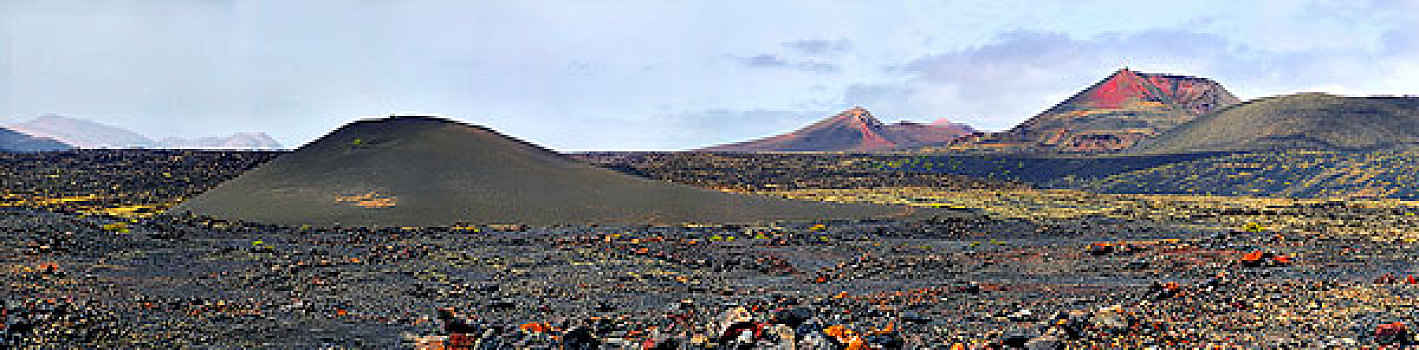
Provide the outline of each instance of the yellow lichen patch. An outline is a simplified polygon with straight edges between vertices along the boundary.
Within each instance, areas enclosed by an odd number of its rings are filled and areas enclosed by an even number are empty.
[[[17,207],[42,208],[63,207],[73,209],[83,214],[112,216],[126,218],[147,218],[179,203],[181,199],[156,203],[145,202],[119,196],[90,194],[59,197],[51,197],[23,194],[0,194],[0,207]]]
[[[349,195],[336,195],[334,199],[337,203],[349,203],[360,207],[369,208],[385,208],[397,206],[397,198],[394,196],[384,195],[371,191],[363,194]]]
[[[102,214],[113,216],[129,218],[145,218],[153,215],[161,209],[155,205],[127,205],[129,206],[106,207],[86,212]]]
[[[82,195],[80,196],[74,196],[58,198],[53,200],[60,203],[64,203],[87,202],[97,200],[103,197],[96,195]]]
[[[125,234],[130,232],[127,222],[113,222],[113,223],[105,224],[101,227],[104,231],[117,233],[121,234]]]
[[[82,204],[91,202],[102,201],[104,197],[96,195],[90,195],[74,196],[51,198],[38,196],[17,194],[8,194],[4,197],[6,206],[35,206],[40,207],[60,205]]]

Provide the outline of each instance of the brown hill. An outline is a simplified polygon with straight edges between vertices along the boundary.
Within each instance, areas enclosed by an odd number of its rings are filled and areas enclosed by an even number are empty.
[[[1316,93],[1305,93],[1252,100],[1199,118],[1139,145],[1137,153],[1185,153],[1207,151],[1236,151],[1289,149],[1342,150],[1393,148],[1419,146],[1419,97],[1345,97]]]
[[[1241,102],[1220,84],[1205,78],[1174,75],[1142,73],[1125,68],[1117,71],[1108,77],[1008,131],[982,140],[986,144],[1006,144],[1019,148],[1037,151],[1078,152],[1115,152],[1129,148],[1142,140],[1159,134],[1194,119],[1198,116]]]
[[[855,107],[836,115],[789,133],[756,140],[709,147],[697,150],[712,152],[866,152],[918,147],[949,142],[958,137],[975,131],[965,124],[944,123],[922,124],[907,122],[884,124],[863,107]]]
[[[951,122],[945,119],[939,119],[931,124],[923,124],[903,121],[885,126],[885,133],[889,139],[893,139],[899,145],[905,148],[911,148],[944,144],[948,143],[962,136],[976,132],[975,129],[965,124]]]
[[[741,222],[783,220],[881,218],[907,215],[927,215],[924,211],[882,206],[793,201],[763,196],[732,194],[626,175],[578,162],[541,147],[505,136],[485,128],[429,117],[393,117],[352,123],[174,208],[171,212],[188,212],[220,218],[293,225],[434,226],[468,223],[519,223],[537,225],[574,224],[671,224],[687,222]]]

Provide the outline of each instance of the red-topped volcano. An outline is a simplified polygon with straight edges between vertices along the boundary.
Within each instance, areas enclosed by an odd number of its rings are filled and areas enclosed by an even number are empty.
[[[1126,68],[1118,71],[1104,80],[1046,111],[1042,115],[1082,110],[1119,109],[1126,109],[1134,107],[1141,103],[1159,103],[1195,114],[1207,114],[1221,107],[1241,102],[1219,84],[1205,78],[1175,75],[1143,73],[1136,72]]]
[[[944,123],[922,124],[907,122],[884,124],[863,107],[855,107],[793,132],[761,139],[704,148],[698,151],[723,152],[862,152],[918,147],[929,144],[948,142],[958,137],[975,131],[965,124]]]
[[[1128,69],[1122,69],[1091,88],[1084,91],[1047,112],[1059,112],[1063,109],[1083,107],[1093,109],[1116,109],[1124,107],[1130,103],[1142,101],[1164,102],[1164,93],[1154,86],[1151,81]]]
[[[1116,151],[1130,147],[1141,140],[1171,129],[1204,114],[1241,102],[1220,84],[1205,78],[1176,75],[1141,73],[1124,68],[1066,100],[1017,126],[1003,135],[1004,139],[1035,144],[1036,148],[1072,152]]]

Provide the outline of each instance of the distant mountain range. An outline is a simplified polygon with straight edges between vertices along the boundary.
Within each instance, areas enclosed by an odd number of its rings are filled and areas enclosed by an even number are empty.
[[[160,143],[166,148],[203,149],[279,149],[283,146],[270,136],[259,132],[243,132],[224,137],[212,137],[182,138],[170,137],[161,139]]]
[[[37,137],[5,128],[0,127],[0,152],[32,152],[55,151],[72,149],[72,146],[50,139]]]
[[[863,107],[855,107],[796,130],[775,136],[696,149],[707,152],[868,152],[897,151],[1024,154],[1133,153],[1175,153],[1295,149],[1326,150],[1380,149],[1419,146],[1419,97],[1348,97],[1308,93],[1241,101],[1218,82],[1203,77],[1137,72],[1125,67],[1005,132],[981,133],[967,125],[941,120],[930,124],[907,122],[885,124]],[[283,146],[263,133],[238,133],[224,137],[168,138],[158,140],[118,127],[72,117],[45,115],[28,122],[6,125],[10,132],[0,132],[0,150],[50,150],[67,148],[55,141],[77,148],[190,148],[213,149],[279,149]]]
[[[138,133],[117,127],[77,118],[54,115],[44,115],[27,122],[11,124],[6,127],[20,132],[39,137],[51,138],[79,148],[159,148],[160,144]]]
[[[862,152],[918,149],[979,151],[1019,153],[1112,153],[1127,150],[1142,141],[1156,136],[1199,117],[1241,102],[1219,83],[1206,78],[1165,74],[1143,73],[1124,68],[1009,130],[998,133],[979,133],[967,125],[950,123],[917,124],[913,123],[883,124],[864,109],[858,107],[792,132],[767,138],[704,148],[697,151],[740,152],[833,151]]]
[[[947,143],[959,137],[976,131],[965,124],[951,123],[943,119],[930,124],[903,122],[892,124],[884,124],[863,107],[855,107],[792,132],[751,141],[708,147],[698,150],[710,152],[864,152],[914,148]]]
[[[1419,97],[1345,97],[1315,93],[1308,93],[1241,101],[1218,82],[1203,77],[1138,72],[1124,68],[1005,132],[980,133],[965,125],[942,122],[930,124],[909,123],[885,124],[859,106],[792,132],[761,139],[704,148],[697,151],[726,152],[870,152],[892,150],[915,150],[925,152],[1007,153],[1012,154],[1091,153],[1185,153],[1298,149],[1332,151],[1419,147]]]
[[[182,148],[205,149],[281,149],[281,145],[271,137],[263,133],[238,133],[223,137],[165,138],[159,141],[129,130],[119,127],[78,118],[55,115],[44,115],[27,122],[12,124],[5,126],[10,129],[33,136],[53,139],[78,148],[94,149],[99,148]]]

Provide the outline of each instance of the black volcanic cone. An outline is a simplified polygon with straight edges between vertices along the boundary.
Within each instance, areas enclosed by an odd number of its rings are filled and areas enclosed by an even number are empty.
[[[872,218],[927,214],[925,209],[785,200],[763,196],[732,194],[626,175],[577,162],[556,153],[484,128],[430,117],[393,117],[385,119],[357,121],[171,209],[173,213],[189,212],[218,218],[287,225],[406,226],[440,226],[458,223],[518,223],[536,225],[579,224],[643,224],[714,223],[788,220]],[[935,214],[954,215],[944,211],[929,210]]]

